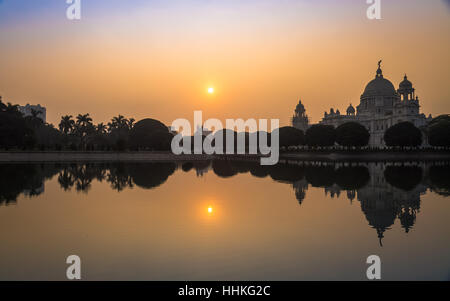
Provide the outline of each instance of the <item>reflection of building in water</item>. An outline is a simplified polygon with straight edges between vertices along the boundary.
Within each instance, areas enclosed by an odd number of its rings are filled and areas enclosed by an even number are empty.
[[[294,182],[292,185],[293,185],[294,192],[297,200],[299,201],[300,206],[305,198],[307,189],[308,189],[308,183],[306,179],[302,179],[302,180]]]
[[[356,191],[354,190],[348,190],[347,193],[347,197],[350,201],[351,204],[356,197]]]
[[[209,161],[197,161],[199,162],[195,162],[194,165],[196,172],[197,177],[202,177],[206,174],[207,174],[211,167],[211,162]]]
[[[329,194],[331,198],[337,197],[338,198],[339,198],[341,193],[341,188],[336,184],[331,185],[333,186],[325,187],[325,195],[328,196],[328,194]]]
[[[384,236],[384,232],[389,229],[394,223],[397,217],[400,221],[401,225],[408,233],[414,224],[416,219],[416,214],[420,209],[420,195],[426,192],[426,187],[422,182],[410,191],[406,191],[395,187],[387,183],[384,175],[386,165],[379,163],[372,163],[368,165],[371,177],[370,182],[364,187],[357,190],[357,198],[361,204],[361,208],[365,215],[368,221],[370,226],[376,229],[380,242]]]
[[[325,195],[334,198],[339,198],[344,192],[351,203],[356,199],[360,202],[361,208],[370,226],[376,230],[381,244],[386,230],[390,229],[397,219],[399,220],[402,228],[408,233],[415,223],[417,214],[420,210],[420,195],[425,193],[428,187],[426,182],[427,170],[425,164],[417,164],[401,166],[393,166],[382,163],[367,163],[363,167],[360,165],[356,166],[336,165],[330,169],[321,169],[322,174],[309,178],[317,182],[318,187],[324,187]],[[307,179],[295,182],[293,186],[296,197],[300,205],[305,197],[306,190],[308,189],[308,184]],[[358,180],[364,176],[364,172],[361,172],[361,168],[367,169],[367,182],[358,183]],[[385,174],[390,168],[388,181]],[[321,184],[319,179],[326,179]],[[309,171],[315,171],[314,166]],[[320,170],[318,166],[316,170]],[[412,173],[416,173],[415,177]]]
[[[196,168],[196,173],[197,177],[202,177],[206,174],[207,174],[210,168],[209,167],[209,166],[205,168]]]
[[[36,196],[41,194],[45,192],[45,184],[46,183],[42,182],[41,186],[36,188],[29,189],[25,189],[22,191],[23,195],[30,197],[31,196]]]

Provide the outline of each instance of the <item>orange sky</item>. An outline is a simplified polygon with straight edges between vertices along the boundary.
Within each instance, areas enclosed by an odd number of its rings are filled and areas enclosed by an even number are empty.
[[[420,98],[423,112],[427,114],[450,113],[450,57],[450,11],[442,1],[403,0],[383,2],[382,11],[383,20],[371,21],[366,19],[366,1],[245,1],[228,5],[218,1],[203,5],[201,0],[190,6],[181,3],[165,6],[154,5],[150,2],[125,10],[113,9],[85,8],[82,21],[72,22],[64,19],[65,12],[57,9],[42,10],[29,17],[1,22],[0,93],[7,102],[41,104],[47,107],[48,122],[58,124],[61,115],[91,112],[95,122],[104,122],[119,113],[137,118],[152,117],[169,124],[176,118],[193,119],[193,110],[204,110],[204,118],[279,118],[281,125],[287,125],[300,97],[314,123],[331,107],[338,108],[343,112],[351,101],[356,106],[365,86],[375,75],[378,60],[383,59],[383,73],[397,88],[405,72],[413,83]],[[7,0],[0,7],[0,17],[9,8]],[[206,91],[212,85],[216,93],[211,96]]]

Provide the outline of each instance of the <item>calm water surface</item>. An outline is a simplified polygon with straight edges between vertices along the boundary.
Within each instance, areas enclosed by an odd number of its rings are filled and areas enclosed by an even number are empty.
[[[450,166],[441,162],[430,163],[334,165],[297,163],[265,168],[253,163],[215,161],[188,163],[46,164],[0,164],[0,280],[65,280],[67,256],[75,254],[81,257],[83,279],[88,280],[364,280],[368,255],[380,255],[382,262],[382,276],[384,280],[450,280]]]

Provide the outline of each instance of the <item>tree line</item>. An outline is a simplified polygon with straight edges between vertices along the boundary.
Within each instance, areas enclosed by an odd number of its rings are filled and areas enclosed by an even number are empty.
[[[280,146],[286,148],[294,146],[306,146],[310,148],[326,148],[333,147],[337,145],[347,149],[352,148],[363,148],[368,146],[370,138],[370,133],[364,126],[356,122],[349,122],[341,125],[336,128],[330,125],[316,124],[307,129],[305,133],[301,130],[290,127],[280,128]],[[432,120],[426,128],[420,129],[410,122],[403,122],[393,125],[385,131],[383,138],[386,146],[394,148],[415,148],[421,146],[426,140],[431,147],[441,147],[446,148],[450,147],[450,115],[442,115]]]
[[[133,118],[126,118],[121,115],[114,117],[106,124],[102,123],[94,124],[90,114],[80,114],[75,117],[70,115],[62,116],[58,127],[48,123],[44,123],[38,116],[40,112],[32,111],[31,116],[25,116],[19,111],[19,107],[10,103],[5,104],[0,100],[0,149],[7,150],[44,150],[101,151],[123,151],[127,150],[136,151],[142,150],[157,151],[169,151],[174,134],[160,121],[153,119],[144,119],[138,122]],[[334,147],[338,145],[347,149],[354,148],[360,149],[365,147],[369,144],[370,134],[368,130],[360,124],[355,122],[347,122],[335,128],[329,125],[314,124],[305,132],[290,126],[277,129],[280,139],[280,148],[287,149],[291,147],[306,146],[313,149]],[[387,146],[394,147],[417,147],[423,144],[424,136],[421,130],[409,122],[402,122],[391,127],[385,131],[384,140]],[[430,145],[434,147],[450,147],[450,115],[443,115],[434,119],[424,131]],[[241,133],[233,132],[236,141],[244,135],[247,149],[250,137],[259,133]],[[224,138],[229,130],[223,129]]]

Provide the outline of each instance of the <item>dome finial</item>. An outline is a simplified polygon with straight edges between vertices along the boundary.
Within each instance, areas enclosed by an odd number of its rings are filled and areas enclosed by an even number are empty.
[[[383,77],[381,66],[382,60],[379,60],[378,63],[378,67],[376,77]]]

